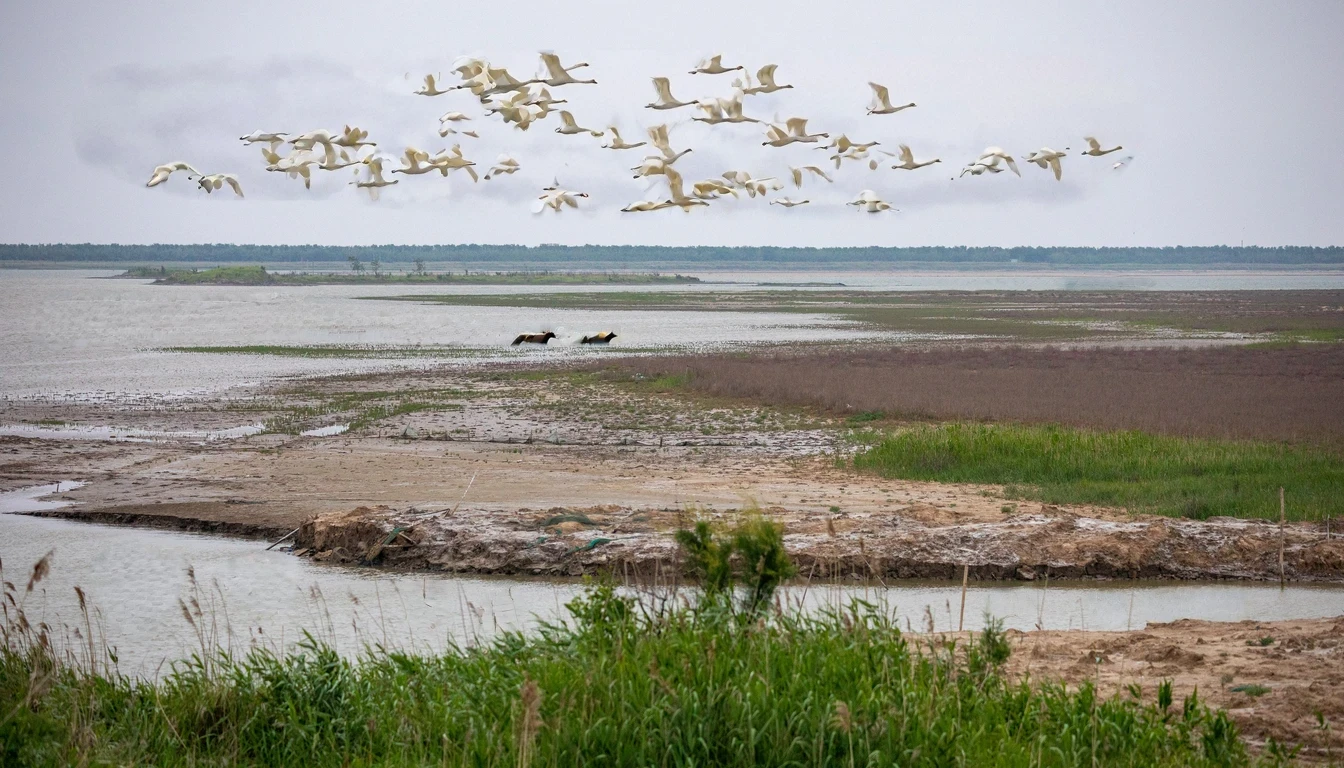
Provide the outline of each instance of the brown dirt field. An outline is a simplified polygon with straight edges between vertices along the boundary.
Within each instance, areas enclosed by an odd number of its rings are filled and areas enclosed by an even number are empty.
[[[750,356],[714,355],[631,359],[617,362],[618,369],[653,376],[691,374],[687,387],[704,394],[770,404],[815,407],[840,414],[879,410],[895,418],[974,419],[1055,423],[1109,429],[1136,429],[1166,434],[1315,442],[1344,447],[1344,344],[1323,344],[1281,348],[1151,349],[947,346],[920,349],[868,347],[850,350],[813,352],[792,351]]]
[[[1148,625],[1138,632],[1045,631],[1008,633],[1015,652],[1009,660],[1010,673],[1036,680],[1059,680],[1074,685],[1092,679],[1102,694],[1128,696],[1126,686],[1139,684],[1145,701],[1155,700],[1158,682],[1172,679],[1175,707],[1196,688],[1202,701],[1228,710],[1252,745],[1262,745],[1271,737],[1283,744],[1302,744],[1304,758],[1319,760],[1325,758],[1326,734],[1315,727],[1317,710],[1333,725],[1330,747],[1336,760],[1344,751],[1344,735],[1338,731],[1344,720],[1344,617],[1310,620],[1224,623],[1186,620]],[[1231,690],[1242,685],[1262,685],[1270,691],[1258,696]],[[1270,645],[1261,645],[1262,638],[1272,638]]]

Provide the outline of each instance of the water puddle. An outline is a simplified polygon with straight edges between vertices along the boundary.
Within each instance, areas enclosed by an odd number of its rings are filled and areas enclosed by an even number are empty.
[[[258,423],[217,430],[164,431],[106,426],[83,426],[79,425],[49,426],[22,424],[0,425],[0,436],[5,436],[59,440],[81,440],[131,442],[152,442],[156,440],[200,440],[209,441],[238,438],[259,434],[265,429],[263,424]]]
[[[308,430],[301,432],[300,435],[310,437],[323,437],[339,435],[344,433],[349,430],[350,424],[337,424]]]
[[[62,500],[43,500],[42,497],[75,490],[85,486],[85,483],[77,481],[59,481],[55,483],[27,487],[0,493],[0,514],[35,512],[61,508],[71,505],[76,502]]]

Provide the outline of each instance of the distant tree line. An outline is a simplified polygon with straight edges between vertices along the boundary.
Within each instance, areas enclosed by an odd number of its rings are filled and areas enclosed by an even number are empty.
[[[1110,247],[830,247],[824,248],[699,246],[695,247],[564,245],[525,246],[480,244],[367,246],[183,244],[126,245],[104,244],[0,244],[0,262],[155,262],[264,263],[345,262],[362,265],[418,264],[441,262],[512,265],[583,264],[603,265],[716,264],[777,266],[812,264],[1013,263],[1049,265],[1301,265],[1344,264],[1344,247],[1242,247],[1238,246]]]

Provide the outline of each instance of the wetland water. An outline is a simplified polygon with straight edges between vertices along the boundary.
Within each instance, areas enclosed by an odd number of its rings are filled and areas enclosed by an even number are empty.
[[[721,272],[696,275],[717,283],[641,286],[329,286],[291,287],[155,286],[144,280],[90,279],[119,273],[114,270],[0,270],[0,396],[67,395],[79,398],[128,398],[212,391],[282,376],[362,371],[426,365],[436,357],[385,360],[165,353],[154,350],[173,346],[248,345],[424,345],[462,348],[462,353],[447,360],[505,360],[603,354],[590,348],[509,349],[508,342],[519,332],[551,328],[564,340],[597,330],[616,330],[619,347],[646,349],[713,349],[761,342],[798,342],[874,338],[900,340],[901,335],[858,328],[832,316],[791,313],[540,309],[362,301],[355,297],[414,293],[475,294],[617,291],[740,291],[759,284],[774,291],[789,283],[841,283],[858,290],[1056,290],[1061,289],[1192,290],[1344,288],[1344,272],[1128,272],[1106,271],[1008,272]]]
[[[40,498],[56,489],[51,485],[0,494],[0,554],[6,579],[23,587],[34,562],[51,550],[51,573],[28,600],[29,615],[56,627],[80,622],[73,586],[86,589],[110,644],[117,648],[123,672],[152,676],[164,661],[182,658],[198,648],[197,636],[183,618],[178,600],[192,595],[186,570],[193,567],[202,601],[220,644],[241,652],[253,643],[290,646],[307,631],[352,655],[368,644],[428,650],[490,637],[502,629],[523,629],[564,616],[563,605],[581,590],[579,582],[394,572],[324,564],[265,549],[263,541],[102,525],[12,514],[60,505]],[[1245,583],[1059,582],[1054,583],[973,585],[967,595],[966,627],[981,628],[986,614],[1002,619],[1009,628],[1120,630],[1181,618],[1227,621],[1314,618],[1344,614],[1344,587]],[[902,625],[922,630],[931,616],[938,631],[956,628],[961,585],[947,582],[902,582],[883,587],[792,586],[784,596],[814,608],[860,597],[886,606]]]

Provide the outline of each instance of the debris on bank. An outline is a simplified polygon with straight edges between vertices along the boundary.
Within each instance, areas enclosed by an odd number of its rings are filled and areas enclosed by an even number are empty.
[[[802,575],[867,580],[959,577],[964,566],[978,580],[1030,580],[1052,578],[1280,579],[1279,552],[1282,541],[1284,579],[1296,581],[1344,581],[1344,536],[1329,537],[1315,525],[1298,523],[1281,528],[1267,521],[1218,518],[1201,521],[1151,516],[1118,521],[1086,517],[1048,506],[991,522],[946,522],[945,510],[917,504],[887,512],[834,515],[769,508],[761,512],[785,526],[785,545]],[[296,536],[295,551],[318,560],[465,573],[573,576],[609,572],[640,578],[675,574],[680,568],[672,533],[695,519],[685,510],[657,510],[608,507],[502,511],[495,509],[424,510],[369,506],[309,519]],[[733,511],[707,513],[728,527],[739,512]]]

